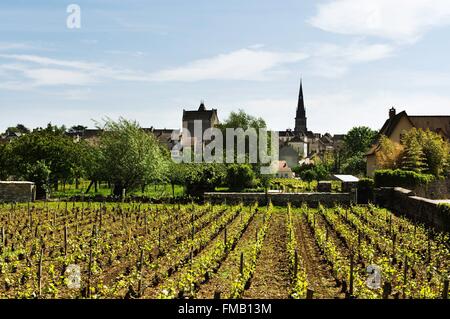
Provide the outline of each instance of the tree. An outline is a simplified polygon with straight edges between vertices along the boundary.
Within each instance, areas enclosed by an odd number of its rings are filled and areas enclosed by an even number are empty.
[[[376,136],[377,132],[369,128],[370,127],[361,126],[359,127],[354,127],[345,135],[344,140],[344,150],[345,154],[348,158],[353,156],[357,154],[364,154],[370,147],[374,143]]]
[[[265,123],[264,119],[255,117],[251,115],[246,113],[241,109],[239,109],[238,112],[231,112],[228,118],[221,124],[219,124],[219,128],[223,129],[226,128],[241,128],[245,130],[249,128],[253,128],[257,129],[266,127],[266,123]]]
[[[30,133],[30,131],[25,125],[21,124],[18,124],[14,127],[8,127],[5,132],[7,135],[13,133],[18,133],[25,134]]]
[[[448,169],[449,163],[450,144],[446,141],[438,134],[432,131],[413,128],[403,134],[401,142],[405,149],[405,153],[403,157],[403,168],[413,170],[417,172],[421,172],[423,171],[438,176],[445,174]]]
[[[230,164],[227,168],[227,176],[226,181],[228,186],[232,189],[236,190],[240,190],[246,188],[250,188],[255,186],[255,174],[253,170],[251,165],[247,164]]]
[[[358,153],[354,155],[345,159],[344,163],[341,166],[341,171],[346,174],[359,175],[364,175],[364,174],[366,170],[366,161],[364,155],[364,153]]]
[[[223,123],[218,126],[222,131],[225,141],[224,148],[226,145],[226,129],[241,129],[245,131],[249,129],[253,129],[256,131],[255,142],[256,144],[251,145],[251,141],[250,136],[246,135],[245,138],[245,163],[252,165],[250,166],[242,166],[241,169],[248,174],[248,168],[251,167],[253,171],[253,177],[247,174],[246,178],[249,178],[245,185],[255,185],[254,177],[263,178],[260,172],[261,165],[264,165],[260,162],[259,147],[260,129],[264,129],[267,127],[265,121],[260,117],[256,117],[246,113],[241,108],[236,112],[231,112],[228,118]],[[250,155],[251,146],[258,152],[257,156],[256,163],[250,163]],[[237,143],[238,139],[236,136],[234,142],[234,162],[238,163],[237,152]],[[267,133],[267,149],[268,155],[271,154],[271,136]],[[239,169],[236,167],[232,167],[230,173],[234,171]],[[232,185],[227,185],[233,188],[237,186],[233,181]],[[227,182],[231,182],[233,179],[231,175]]]
[[[76,125],[69,128],[68,132],[84,132],[87,128],[86,126],[80,125]]]
[[[409,138],[404,138],[405,150],[403,155],[402,164],[402,169],[407,170],[414,171],[419,173],[427,169],[426,159],[422,147],[417,139],[413,137]]]
[[[38,161],[35,163],[27,163],[25,171],[23,176],[26,180],[33,181],[36,187],[36,198],[45,198],[50,191],[50,179],[51,171],[47,164],[43,161]]]
[[[246,113],[241,109],[237,112],[231,112],[229,116],[223,123],[218,125],[218,128],[222,131],[225,142],[224,147],[226,146],[226,129],[237,129],[241,128],[242,130],[246,131],[251,128],[256,130],[256,139],[259,139],[259,129],[266,128],[266,123],[262,118],[258,118],[253,116]],[[250,143],[249,136],[245,136],[245,146],[246,162],[248,162],[250,149]],[[234,150],[235,162],[237,162],[237,143],[238,139],[235,136],[234,145]],[[257,170],[257,165],[254,165],[254,169]],[[256,149],[258,149],[259,144],[256,144]],[[268,140],[268,146],[270,146],[270,142]]]
[[[393,169],[400,168],[402,156],[403,156],[404,148],[402,145],[393,141],[384,135],[381,135],[379,142],[379,148],[375,155],[377,164],[381,169]]]
[[[299,166],[295,167],[293,170],[294,173],[299,176],[302,180],[310,182],[316,180],[322,180],[328,178],[330,173],[326,166],[322,163],[322,162],[318,161],[316,163],[312,164],[306,164]]]
[[[181,163],[177,163],[169,159],[167,175],[166,177],[170,184],[171,184],[172,190],[172,196],[175,197],[175,186],[178,185],[183,185],[185,180],[186,172],[185,165]]]
[[[364,126],[354,127],[346,134],[344,138],[343,155],[343,159],[341,159],[341,170],[348,174],[360,175],[364,174],[365,170],[365,154],[370,147],[374,143],[376,136],[377,132],[369,128]]]
[[[222,185],[226,177],[226,167],[224,164],[212,163],[186,163],[184,167],[184,183],[187,193],[191,195],[197,196],[201,195],[204,191],[214,191],[216,187]]]
[[[9,174],[17,179],[28,179],[41,174],[30,174],[30,171],[34,171],[34,166],[41,162],[38,167],[41,172],[49,170],[49,178],[56,186],[59,180],[66,180],[73,177],[80,164],[80,158],[76,143],[70,138],[65,135],[65,129],[49,125],[44,129],[36,129],[32,132],[21,136],[10,143],[11,150],[10,153],[10,161],[14,165],[10,165]],[[40,180],[29,180],[36,183],[38,187],[45,186]],[[36,193],[42,193],[49,189],[38,189]],[[45,164],[45,170],[42,168]]]
[[[9,177],[10,173],[10,171],[11,149],[9,144],[0,144],[0,180],[5,180]]]
[[[438,134],[429,130],[419,132],[422,138],[423,152],[426,159],[426,163],[428,168],[428,172],[436,176],[440,176],[445,174],[448,169],[450,165],[450,144],[446,141]]]
[[[154,136],[143,131],[137,123],[120,118],[118,122],[107,120],[103,128],[103,133],[100,138],[100,171],[102,171],[106,178],[113,186],[113,194],[120,197],[123,189],[129,190],[133,190],[153,182],[163,180],[168,166],[168,158],[165,157],[161,146]]]

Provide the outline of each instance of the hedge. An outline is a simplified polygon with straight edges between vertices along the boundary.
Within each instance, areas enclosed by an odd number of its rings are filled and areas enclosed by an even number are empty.
[[[424,174],[411,171],[397,169],[395,170],[376,170],[374,173],[374,181],[376,187],[398,187],[413,188],[422,185],[427,184],[433,181],[435,177],[430,174]]]

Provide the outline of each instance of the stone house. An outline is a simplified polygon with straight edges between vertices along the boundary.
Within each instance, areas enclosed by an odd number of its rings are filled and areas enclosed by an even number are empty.
[[[183,130],[182,135],[182,146],[193,146],[198,145],[199,142],[203,141],[202,145],[203,147],[207,141],[204,141],[203,140],[203,135],[206,130],[214,127],[219,124],[219,119],[217,113],[217,109],[207,110],[203,101],[201,103],[198,109],[199,110],[187,111],[183,109],[182,126]],[[194,128],[196,123],[201,123],[201,131],[196,132]],[[187,136],[185,130],[188,131],[190,136]]]
[[[378,134],[378,136],[384,135],[394,142],[400,143],[403,133],[414,128],[425,130],[428,129],[439,134],[445,139],[450,140],[450,116],[436,116],[424,115],[420,116],[412,115],[408,115],[405,110],[397,114],[395,108],[391,108],[389,111],[389,117],[385,122]],[[380,147],[379,138],[366,154],[366,175],[372,178],[375,170],[379,168],[376,161],[376,154]]]

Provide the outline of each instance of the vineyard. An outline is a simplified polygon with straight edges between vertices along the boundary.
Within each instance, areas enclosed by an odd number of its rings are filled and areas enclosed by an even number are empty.
[[[326,208],[258,206],[197,204],[181,205],[162,205],[131,203],[107,203],[44,202],[29,204],[0,204],[0,298],[295,298],[447,298],[450,266],[450,244],[448,234],[438,233],[374,205]]]

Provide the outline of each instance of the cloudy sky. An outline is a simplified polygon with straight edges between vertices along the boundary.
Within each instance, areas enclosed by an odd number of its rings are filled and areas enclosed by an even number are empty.
[[[219,109],[219,119],[225,119],[230,111],[241,108],[251,114],[263,117],[271,129],[293,128],[300,76],[303,80],[309,129],[318,132],[343,133],[355,125],[366,125],[378,130],[387,116],[389,106],[394,106],[411,114],[450,114],[450,1],[446,0],[218,0],[127,0],[71,0],[2,0],[0,4],[0,131],[17,123],[32,127],[54,124],[95,126],[93,120],[122,117],[138,120],[144,127],[177,128],[181,125],[182,109],[197,109],[200,100],[205,100],[206,106]],[[73,2],[81,7],[81,29],[67,28],[67,6]]]

